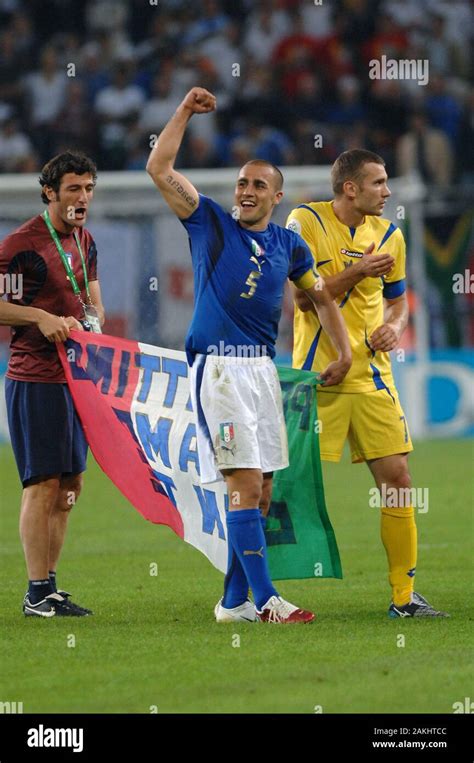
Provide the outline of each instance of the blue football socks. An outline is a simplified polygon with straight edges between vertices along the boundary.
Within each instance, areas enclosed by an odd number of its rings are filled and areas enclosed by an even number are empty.
[[[270,579],[266,554],[266,544],[260,510],[257,508],[232,511],[227,512],[228,543],[240,563],[246,579],[246,586],[250,586],[257,609],[261,609],[271,596],[278,595]],[[242,597],[239,603],[243,603],[248,596]],[[223,607],[227,605],[223,601]]]
[[[229,541],[228,546],[229,554],[227,572],[224,582],[224,594],[222,602],[222,606],[230,609],[238,606],[245,602],[248,596],[249,585],[245,573],[235,552]]]
[[[229,543],[229,552],[227,572],[224,582],[224,594],[222,602],[222,606],[230,609],[239,606],[247,600],[249,585],[245,572],[232,546]],[[265,531],[266,525],[266,517],[260,513],[260,520],[263,531]]]

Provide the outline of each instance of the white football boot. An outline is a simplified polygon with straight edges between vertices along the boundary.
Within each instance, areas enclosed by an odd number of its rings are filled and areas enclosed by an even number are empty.
[[[216,605],[214,610],[215,616],[217,622],[230,622],[239,621],[254,622],[257,618],[254,604],[248,599],[242,604],[234,608],[224,608],[222,605],[222,597]]]

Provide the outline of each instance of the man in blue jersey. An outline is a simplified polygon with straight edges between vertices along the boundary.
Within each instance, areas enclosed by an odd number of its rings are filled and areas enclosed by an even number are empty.
[[[270,223],[273,207],[281,202],[283,178],[279,169],[261,159],[249,162],[241,169],[237,181],[233,214],[227,212],[211,199],[199,194],[190,181],[173,168],[187,125],[193,114],[205,114],[216,109],[216,97],[202,88],[192,88],[166,126],[151,152],[146,168],[163,197],[188,231],[194,274],[195,310],[185,344],[191,371],[192,400],[197,422],[197,440],[202,483],[225,477],[229,496],[227,519],[228,543],[228,567],[223,596],[214,609],[217,622],[258,619],[276,623],[312,622],[315,615],[282,599],[273,585],[268,572],[263,514],[270,503],[273,472],[288,466],[288,449],[278,376],[272,363],[285,283],[288,278],[306,292],[315,305],[324,330],[330,337],[339,356],[320,374],[326,386],[340,383],[351,366],[351,356],[347,333],[339,311],[314,268],[312,254],[303,240],[295,233]],[[248,600],[249,586],[256,604]]]

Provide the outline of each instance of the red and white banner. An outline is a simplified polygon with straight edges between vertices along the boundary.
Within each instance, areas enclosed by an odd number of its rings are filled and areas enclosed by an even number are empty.
[[[184,353],[109,336],[73,331],[67,343],[58,347],[72,396],[93,455],[102,469],[138,511],[151,522],[168,525],[182,538],[203,552],[218,569],[225,571],[227,559],[225,523],[226,489],[223,481],[205,488],[200,485],[194,420],[190,402],[188,366]]]

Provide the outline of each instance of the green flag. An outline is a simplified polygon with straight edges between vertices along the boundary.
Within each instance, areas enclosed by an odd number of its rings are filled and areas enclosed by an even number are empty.
[[[313,372],[284,368],[277,368],[282,390],[290,457],[290,464],[288,468],[275,473],[271,506],[268,518],[266,536],[271,576],[275,580],[321,577],[342,578],[341,564],[335,535],[327,513],[324,494],[317,427],[317,411],[316,394],[317,378]]]

